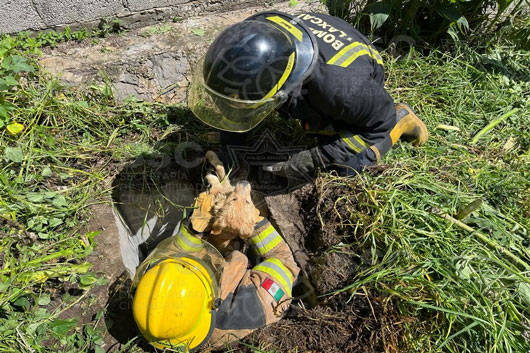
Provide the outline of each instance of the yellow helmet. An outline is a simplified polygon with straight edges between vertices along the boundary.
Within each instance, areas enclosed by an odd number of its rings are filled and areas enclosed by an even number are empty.
[[[217,282],[219,275],[211,264],[211,251],[208,257],[197,257],[193,254],[177,253],[169,257],[150,256],[139,268],[134,282],[133,315],[141,334],[156,348],[193,349],[204,343],[208,340],[215,325],[215,317],[216,301],[218,289]],[[162,242],[163,253],[167,253],[167,242]]]

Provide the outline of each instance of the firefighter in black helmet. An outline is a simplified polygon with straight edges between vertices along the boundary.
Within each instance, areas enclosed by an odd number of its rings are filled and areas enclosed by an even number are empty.
[[[253,128],[275,109],[284,117],[300,119],[304,129],[318,138],[318,147],[295,154],[288,161],[263,167],[266,171],[290,177],[313,175],[318,168],[337,170],[340,175],[352,175],[378,160],[401,138],[420,146],[429,138],[427,128],[406,103],[395,104],[384,88],[384,73],[381,56],[369,40],[343,20],[324,14],[302,14],[294,16],[278,12],[264,12],[255,15],[226,29],[215,40],[195,70],[189,95],[189,107],[197,117],[207,124],[224,131],[245,132]]]

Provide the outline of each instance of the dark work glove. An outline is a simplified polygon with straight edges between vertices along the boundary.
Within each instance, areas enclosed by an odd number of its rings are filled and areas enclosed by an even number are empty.
[[[309,180],[313,179],[318,168],[323,168],[324,165],[319,155],[319,152],[317,148],[310,149],[299,152],[290,156],[289,160],[285,162],[281,162],[266,166],[263,167],[263,170],[293,180]]]

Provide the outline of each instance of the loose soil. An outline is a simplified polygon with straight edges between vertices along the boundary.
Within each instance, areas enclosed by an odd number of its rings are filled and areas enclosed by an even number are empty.
[[[302,270],[302,277],[293,292],[296,299],[284,318],[277,323],[256,331],[241,342],[232,344],[232,350],[254,353],[252,346],[268,351],[287,352],[322,352],[333,351],[354,352],[399,352],[404,323],[412,321],[398,312],[395,300],[363,286],[355,292],[343,289],[352,283],[356,274],[364,268],[371,265],[371,253],[363,244],[366,227],[370,222],[372,199],[352,178],[346,182],[320,179],[291,191],[276,195],[265,196],[261,204],[268,212],[268,217],[288,242]],[[137,336],[138,332],[131,315],[128,291],[130,280],[123,270],[123,266],[102,262],[107,269],[96,268],[96,272],[105,272],[113,268],[108,284],[95,291],[94,295],[99,298],[93,310],[74,308],[75,316],[88,318],[106,305],[105,317],[108,333],[105,338],[109,351],[113,351]],[[162,185],[174,181],[177,174],[182,184],[191,184],[198,189],[202,189],[202,184],[192,184],[191,180],[201,180],[205,172],[200,165],[192,172],[176,174],[174,161],[162,168],[149,162],[150,158],[143,156],[123,169],[113,182],[113,200],[123,205],[123,195],[137,195],[148,190],[153,182],[163,189]],[[118,235],[115,226],[105,227],[105,223],[114,222],[108,209],[109,217],[102,217],[102,209],[92,210],[97,221],[91,225],[102,231],[101,239],[113,239],[116,246]],[[96,253],[98,260],[116,258],[117,249],[106,242]],[[145,351],[152,351],[149,345],[137,341]],[[259,181],[249,180],[253,184]]]
[[[354,178],[345,183],[320,179],[302,186],[296,190],[277,195],[265,196],[263,206],[268,210],[269,218],[288,242],[302,270],[303,278],[294,289],[295,300],[284,318],[277,323],[256,331],[241,342],[232,344],[230,348],[236,351],[254,352],[254,346],[267,351],[288,352],[325,352],[332,351],[355,352],[399,352],[404,324],[412,320],[400,314],[393,299],[367,288],[362,287],[354,293],[343,289],[352,283],[359,270],[371,265],[371,252],[363,246],[364,236],[370,215],[372,201],[364,190],[359,187]],[[123,276],[110,284],[107,317],[113,323],[108,332],[123,345],[138,334],[132,320],[127,290],[127,277]],[[136,175],[125,170],[115,180],[115,188],[125,176]],[[199,170],[192,178],[186,179],[201,180]],[[150,351],[150,346],[141,344],[143,349]],[[135,183],[126,178],[129,187]],[[139,167],[133,162],[129,168]],[[224,347],[217,352],[223,352],[228,347]],[[141,169],[146,174],[144,163]]]
[[[306,278],[304,282],[295,288],[295,292],[299,297],[293,304],[286,317],[277,323],[256,331],[242,342],[230,348],[246,352],[254,352],[253,346],[267,351],[290,352],[399,352],[403,325],[412,320],[400,314],[393,299],[363,287],[355,293],[347,291],[332,294],[352,283],[354,275],[365,266],[370,266],[370,254],[363,250],[362,243],[364,235],[363,219],[370,216],[370,209],[363,206],[370,203],[364,191],[357,187],[354,179],[348,184],[336,184],[319,180],[314,184],[308,184],[288,194],[265,197],[270,214],[270,219],[280,230],[292,248]]]

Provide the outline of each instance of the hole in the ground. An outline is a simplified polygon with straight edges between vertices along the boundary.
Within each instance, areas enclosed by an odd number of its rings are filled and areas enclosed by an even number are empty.
[[[392,302],[369,289],[361,296],[352,297],[349,291],[331,296],[326,295],[349,285],[357,272],[365,266],[371,255],[359,246],[366,230],[364,225],[365,217],[370,217],[370,209],[360,205],[369,203],[352,182],[324,187],[307,185],[296,191],[265,198],[264,207],[270,211],[270,219],[286,238],[306,276],[299,280],[293,292],[298,299],[286,318],[278,323],[260,330],[248,338],[249,342],[270,342],[271,337],[277,340],[275,347],[282,351],[291,350],[297,348],[315,351],[339,350],[350,351],[366,345],[382,350],[385,340],[396,340],[395,336],[384,336],[387,331],[394,328],[393,323],[402,321]],[[110,333],[122,344],[139,335],[132,316],[128,291],[131,279],[138,265],[161,240],[175,233],[175,228],[184,215],[183,209],[192,205],[194,198],[204,187],[203,182],[204,170],[200,163],[193,169],[183,169],[177,162],[174,151],[168,144],[156,153],[140,157],[123,170],[114,182],[113,197],[116,221],[119,231],[121,256],[127,271],[111,285],[106,321]]]
[[[84,291],[82,289],[78,288],[69,288],[67,291],[68,294],[72,296],[78,296],[82,295]]]
[[[202,165],[202,157],[189,148],[183,153],[181,145],[169,141],[153,154],[145,154],[139,157],[132,163],[125,167],[115,179],[113,185],[113,200],[116,223],[119,230],[121,254],[124,265],[132,278],[136,268],[150,251],[162,240],[174,234],[176,227],[184,215],[185,211],[189,212],[194,199],[202,187],[201,171]],[[182,164],[194,167],[185,169]]]
[[[129,293],[130,284],[137,267],[161,240],[173,235],[180,221],[193,203],[194,199],[202,188],[202,156],[192,149],[180,150],[181,146],[175,141],[182,141],[186,136],[171,136],[159,144],[160,148],[155,148],[156,152],[142,155],[124,168],[114,180],[112,197],[114,217],[118,232],[121,258],[126,271],[110,285],[105,318],[108,331],[117,341],[124,344],[139,335],[132,314]],[[144,350],[150,351],[149,345],[145,344]],[[183,168],[182,163],[191,167]],[[146,342],[138,342],[142,345]]]

